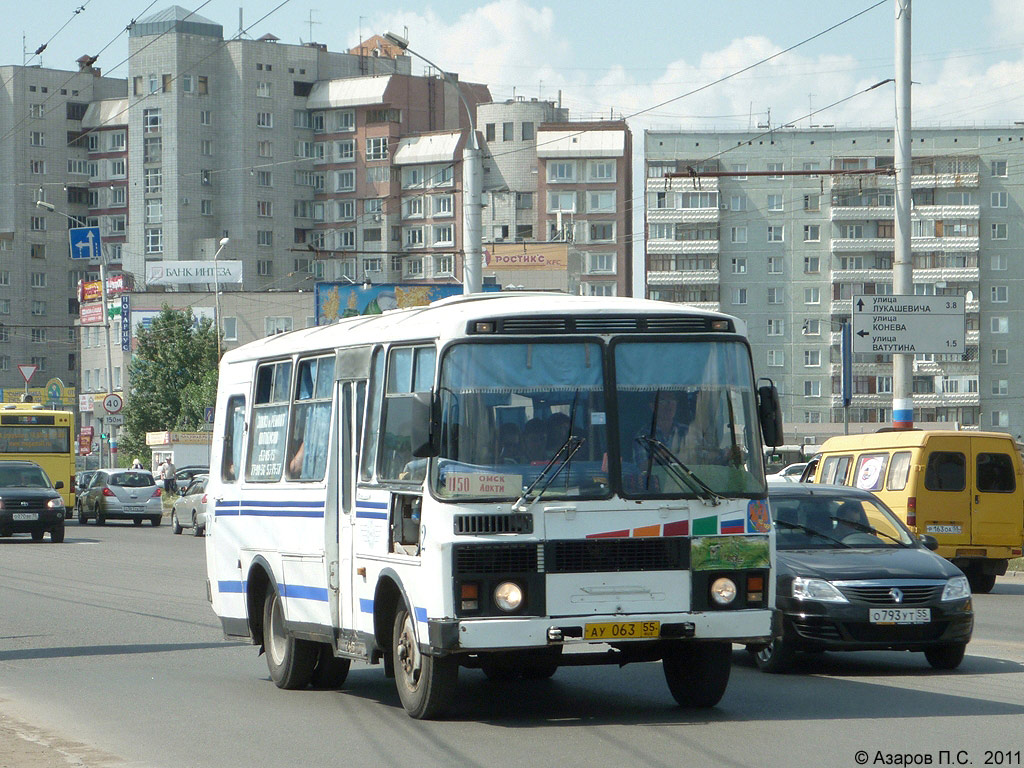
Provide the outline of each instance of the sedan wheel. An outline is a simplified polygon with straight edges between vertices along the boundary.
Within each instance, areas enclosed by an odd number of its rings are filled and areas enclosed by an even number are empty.
[[[171,522],[171,529],[173,534],[181,534],[184,528],[181,526],[175,511],[172,511]]]
[[[753,649],[755,661],[759,669],[768,673],[782,673],[788,671],[792,665],[795,654],[791,646],[782,638],[773,638],[770,643]]]

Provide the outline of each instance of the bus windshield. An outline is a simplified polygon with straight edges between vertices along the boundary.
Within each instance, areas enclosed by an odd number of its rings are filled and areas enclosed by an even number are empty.
[[[516,499],[539,478],[545,498],[596,498],[609,496],[607,457],[608,445],[602,346],[592,342],[466,343],[453,345],[444,356],[440,378],[441,446],[433,477],[435,493],[442,498]]]
[[[434,493],[441,499],[515,500],[523,496],[556,499],[609,497],[614,489],[631,498],[702,497],[762,495],[764,491],[752,375],[746,346],[740,342],[627,340],[612,343],[615,391],[606,380],[605,347],[595,342],[460,343],[451,346],[443,357],[440,375],[440,452],[431,472]]]
[[[616,386],[614,406],[618,416],[623,495],[630,497],[700,496],[691,477],[715,494],[726,496],[758,494],[765,492],[753,382],[746,346],[737,342],[703,341],[625,341],[612,346]]]

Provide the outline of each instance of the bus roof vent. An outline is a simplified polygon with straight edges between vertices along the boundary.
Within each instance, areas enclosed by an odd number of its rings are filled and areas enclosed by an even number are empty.
[[[704,317],[691,317],[676,315],[667,315],[663,316],[653,316],[646,319],[647,330],[656,333],[683,333],[704,332],[711,331],[710,318]]]
[[[592,316],[575,318],[575,331],[582,333],[624,333],[635,332],[639,330],[639,321],[638,317],[620,316]]]
[[[506,318],[501,321],[499,328],[501,333],[518,334],[563,333],[568,332],[568,323],[565,317],[526,316],[522,317]]]

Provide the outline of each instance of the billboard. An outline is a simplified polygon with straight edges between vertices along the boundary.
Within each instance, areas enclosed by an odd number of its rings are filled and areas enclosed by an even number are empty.
[[[102,325],[104,321],[103,312],[103,304],[98,303],[80,304],[80,323],[83,325]]]
[[[165,261],[146,264],[146,281],[148,286],[161,285],[177,285],[199,283],[212,283],[217,282],[221,284],[242,283],[242,261],[216,260],[218,261]]]
[[[386,310],[423,306],[440,299],[463,294],[463,286],[459,284],[378,284],[366,288],[357,284],[333,282],[315,284],[315,316],[317,325],[326,325],[339,319],[361,315],[380,314]],[[484,292],[500,291],[500,285],[483,285]]]
[[[519,270],[523,269],[540,270],[568,270],[568,243],[492,243],[484,247],[485,270]]]

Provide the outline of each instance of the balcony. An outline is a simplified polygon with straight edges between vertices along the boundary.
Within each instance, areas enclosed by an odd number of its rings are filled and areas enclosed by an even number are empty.
[[[963,173],[914,174],[911,178],[911,189],[948,188],[978,188],[980,179],[979,173],[975,171]],[[841,190],[879,188],[893,188],[895,184],[895,175],[880,173],[878,174],[841,175],[831,177],[831,188]]]
[[[647,284],[663,286],[670,285],[688,286],[701,285],[717,285],[720,275],[718,270],[698,270],[688,271],[667,271],[649,272],[647,276]]]
[[[647,178],[646,191],[651,192],[717,192],[719,188],[719,179],[715,177],[703,177],[699,178]]]
[[[887,220],[893,220],[895,215],[894,207],[890,206],[845,206],[832,204],[830,208],[830,220],[834,221]]]
[[[980,395],[976,393],[930,393],[926,394],[913,394],[913,403],[915,407],[967,407],[980,405]],[[893,398],[892,393],[878,393],[876,394],[853,394],[852,401],[852,407],[891,407]],[[841,395],[832,394],[831,399],[831,408],[841,408],[843,404]]]
[[[699,254],[718,253],[720,249],[720,240],[662,240],[649,240],[646,245],[647,254]]]
[[[718,207],[709,207],[705,208],[664,208],[648,209],[647,218],[648,223],[688,223],[717,222],[720,218],[720,211]]]
[[[976,237],[911,237],[911,252],[927,252],[934,251],[957,252],[977,252],[980,247],[980,239]],[[831,238],[831,252],[893,252],[895,248],[895,238],[863,237],[861,238]]]

